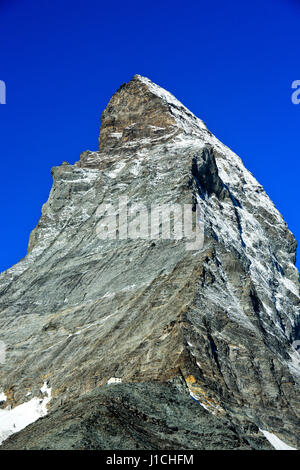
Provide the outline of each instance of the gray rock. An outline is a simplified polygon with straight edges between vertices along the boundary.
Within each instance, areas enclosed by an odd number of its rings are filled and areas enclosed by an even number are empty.
[[[187,445],[188,418],[182,420],[182,426],[172,423],[179,428],[170,439],[164,440],[155,426],[148,426],[145,442],[137,429],[139,421],[133,422],[134,436],[121,443],[120,436],[123,431],[115,422],[111,432],[104,427],[93,437],[96,424],[103,414],[110,419],[109,396],[113,392],[120,415],[127,417],[127,404],[132,402],[138,416],[143,413],[148,416],[157,406],[164,434],[166,422],[165,408],[160,407],[160,395],[169,404],[170,382],[183,377],[191,393],[206,409],[176,391],[176,400],[170,409],[193,414],[201,429],[191,442],[194,447],[199,439],[199,448],[220,448],[219,435],[223,433],[227,448],[243,446],[262,447],[259,436],[245,442],[239,429],[267,429],[291,446],[300,448],[299,417],[300,357],[291,344],[300,338],[298,271],[295,266],[296,240],[261,186],[245,168],[240,158],[214,137],[203,123],[167,92],[143,77],[137,75],[113,96],[102,116],[99,152],[83,152],[79,162],[52,168],[53,186],[39,222],[30,237],[27,256],[0,276],[0,339],[7,344],[6,363],[0,365],[0,389],[8,396],[2,407],[19,405],[29,399],[27,392],[37,397],[44,380],[52,387],[52,398],[48,406],[48,415],[9,439],[9,448],[37,448],[47,446],[51,448],[120,448],[124,446],[146,448],[181,448]],[[96,229],[100,219],[98,208],[101,203],[112,204],[117,210],[120,197],[125,197],[133,204],[190,204],[200,209],[205,231],[204,246],[194,251],[186,250],[186,239],[99,239]],[[104,386],[111,377],[121,377],[123,385]],[[211,441],[205,436],[206,420],[210,420],[212,428]],[[73,418],[80,408],[83,418],[83,427]],[[225,423],[230,422],[238,437],[235,442]],[[149,403],[138,397],[138,389],[149,395]],[[71,433],[74,425],[74,438],[63,437],[61,430]],[[104,399],[99,416],[95,410]],[[86,431],[87,421],[92,426]]]
[[[254,426],[244,429],[236,427],[225,419],[216,417],[208,413],[187,395],[182,388],[166,383],[138,383],[128,384],[106,385],[62,406],[52,413],[29,426],[23,431],[16,434],[4,442],[2,450],[22,449],[29,450],[104,450],[117,449],[121,450],[158,449],[172,450],[203,449],[243,450],[260,449],[268,450],[272,447],[261,435],[258,428]]]

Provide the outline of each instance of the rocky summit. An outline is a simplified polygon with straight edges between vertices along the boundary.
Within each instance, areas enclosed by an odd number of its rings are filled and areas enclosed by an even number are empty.
[[[140,75],[136,75],[114,94],[102,114],[98,151],[85,151],[74,165],[66,163],[52,169],[53,186],[38,223],[30,237],[27,256],[0,276],[0,339],[5,348],[5,358],[0,365],[0,449],[247,449],[300,448],[300,357],[295,347],[300,337],[299,275],[296,266],[296,239],[260,184],[244,166],[240,158],[216,138],[201,121],[168,92]],[[124,200],[131,206],[149,210],[154,206],[192,207],[194,231],[201,226],[203,240],[188,250],[186,237],[174,236],[179,218],[171,217],[170,237],[145,232],[143,236],[127,236],[141,230],[138,213],[127,216]],[[112,230],[106,226],[106,237],[101,230],[106,222],[103,206],[109,211]]]

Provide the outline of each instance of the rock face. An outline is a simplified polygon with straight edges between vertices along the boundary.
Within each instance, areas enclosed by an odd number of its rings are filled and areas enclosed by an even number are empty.
[[[106,385],[60,407],[52,413],[29,426],[23,431],[13,436],[4,442],[2,449],[61,450],[78,449],[99,450],[116,449],[120,450],[157,449],[171,450],[192,449],[223,449],[232,450],[270,449],[269,443],[258,435],[254,426],[245,428],[234,426],[229,419],[216,417],[206,411],[190,398],[181,384],[163,383],[156,384],[149,382],[145,383],[135,383],[112,386]]]
[[[236,155],[214,137],[204,124],[170,94],[142,76],[137,75],[115,93],[102,115],[99,152],[83,152],[78,163],[52,168],[53,187],[38,224],[31,234],[27,257],[0,276],[0,339],[7,344],[6,362],[0,366],[0,389],[6,397],[3,407],[16,406],[39,394],[44,381],[53,389],[47,415],[5,441],[2,448],[196,449],[249,448],[271,448],[259,428],[273,433],[289,445],[300,449],[300,411],[298,398],[300,389],[300,357],[291,344],[300,338],[298,271],[295,267],[296,241],[268,196]],[[204,245],[187,251],[185,239],[125,238],[121,207],[118,217],[119,237],[100,239],[96,229],[102,220],[98,208],[102,204],[110,204],[118,210],[120,197],[127,197],[131,205],[142,204],[148,209],[154,204],[189,204],[200,211],[204,233]],[[130,415],[131,425],[123,431]]]

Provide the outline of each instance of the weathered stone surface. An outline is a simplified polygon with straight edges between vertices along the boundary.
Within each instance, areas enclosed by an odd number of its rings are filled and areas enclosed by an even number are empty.
[[[36,450],[56,449],[63,450],[100,450],[119,449],[123,450],[154,449],[176,450],[187,449],[225,449],[241,450],[262,449],[267,450],[272,448],[254,425],[243,428],[235,427],[229,420],[218,418],[207,412],[194,401],[183,388],[171,384],[147,383],[136,384],[106,385],[61,407],[49,415],[27,427],[25,431],[18,433],[6,440],[2,447],[3,450],[19,449]]]
[[[183,377],[191,393],[215,416],[231,422],[235,429],[251,427],[270,430],[290,445],[300,448],[299,417],[300,357],[290,344],[300,336],[298,272],[295,267],[296,242],[283,219],[256,180],[245,168],[240,159],[209,132],[204,124],[179,103],[173,96],[143,77],[136,76],[114,95],[102,115],[99,152],[83,152],[78,163],[53,168],[53,186],[39,223],[30,236],[28,256],[0,276],[0,337],[8,346],[6,363],[0,366],[0,388],[8,397],[3,406],[17,405],[25,401],[28,390],[36,397],[45,379],[52,388],[49,415],[10,439],[11,446],[38,447],[37,443],[28,441],[26,436],[48,436],[50,423],[61,429],[62,406],[68,410],[68,426],[73,426],[73,410],[89,402],[85,394],[92,393],[94,404],[103,393],[109,401],[109,390],[120,391],[119,410],[121,414],[123,390],[129,400],[131,386],[133,403],[139,381],[149,392],[149,405],[155,409],[157,397],[168,381]],[[127,196],[130,202],[144,205],[174,203],[199,205],[204,222],[206,239],[202,249],[186,251],[186,240],[117,239],[101,240],[97,237],[98,205],[104,202],[118,206],[120,196]],[[173,444],[158,439],[155,429],[150,428],[148,441],[158,448]],[[111,377],[120,377],[127,388],[103,387]],[[105,435],[103,442],[96,437],[91,446],[113,446],[118,442]],[[185,445],[184,431],[178,430],[178,448]],[[53,438],[50,448],[68,445]],[[143,414],[144,403],[138,400],[134,406]],[[69,445],[83,446],[80,436]],[[204,415],[199,405],[199,426]],[[86,409],[84,419],[93,411]],[[205,447],[211,448],[205,437]]]

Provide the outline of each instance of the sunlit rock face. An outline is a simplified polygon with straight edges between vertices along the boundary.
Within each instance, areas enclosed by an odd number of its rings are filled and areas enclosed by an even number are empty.
[[[295,267],[296,242],[283,219],[258,182],[245,168],[240,158],[213,136],[206,126],[170,94],[146,78],[136,75],[114,94],[102,115],[99,151],[83,153],[79,161],[72,165],[65,163],[52,169],[53,184],[48,201],[44,204],[40,221],[31,234],[27,256],[0,276],[0,338],[7,346],[5,363],[0,365],[0,391],[7,396],[1,407],[17,406],[38,395],[44,382],[52,389],[47,416],[5,441],[4,448],[41,448],[47,444],[49,448],[206,448],[272,448],[260,429],[273,433],[290,446],[300,448],[300,411],[299,407],[300,357],[291,344],[300,337],[298,272]],[[148,209],[154,204],[188,204],[199,208],[204,229],[204,245],[194,250],[187,250],[185,239],[140,239],[98,238],[99,204],[110,204],[118,210],[120,197],[126,197],[131,204],[142,204]],[[108,424],[112,411],[118,418],[110,433],[109,426],[93,435],[102,417]],[[127,420],[129,409],[133,409],[131,429],[117,424]],[[70,427],[70,432],[53,434],[53,429],[64,429],[63,419]],[[140,433],[140,427],[148,423],[146,437]],[[82,422],[76,420],[81,409]],[[85,425],[93,419],[93,427]],[[161,439],[168,432],[169,439]]]

